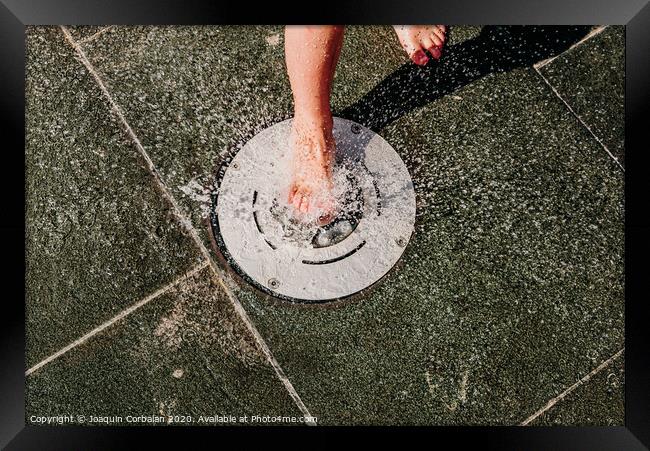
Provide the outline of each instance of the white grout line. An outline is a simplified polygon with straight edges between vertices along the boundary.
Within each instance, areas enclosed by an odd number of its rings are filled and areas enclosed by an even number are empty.
[[[549,401],[545,406],[536,412],[521,423],[520,426],[526,426],[555,405],[580,386],[589,381],[594,376],[622,355],[624,351],[624,347],[608,359],[603,362],[597,367],[574,384],[572,385],[557,396]]]
[[[135,133],[128,123],[121,109],[109,92],[103,81],[88,59],[84,51],[71,35],[65,26],[60,26],[67,40],[77,53],[82,63],[94,78],[97,84],[109,103],[112,110],[117,116],[131,139],[144,159],[151,173],[163,196],[171,205],[181,226],[184,227],[209,263],[224,291],[230,300],[235,310],[239,315],[245,325],[253,336],[260,349],[265,355],[280,380],[297,406],[303,414],[308,425],[316,425],[312,416],[273,355],[270,349],[244,309],[240,302],[225,283],[221,272],[203,241],[189,219],[185,217],[171,191],[162,179],[153,162]]]
[[[61,356],[67,352],[83,343],[93,336],[119,321],[136,310],[163,294],[181,282],[208,266],[209,262],[205,260],[191,269],[168,284],[147,296],[143,299],[124,310],[114,317],[100,325],[73,342],[43,360],[27,370],[25,375],[28,376],[40,368]]]
[[[233,303],[235,309],[249,329],[253,335],[259,347],[266,356],[274,370],[277,376],[283,384],[294,401],[307,420],[305,424],[312,425],[316,425],[315,421],[309,421],[313,417],[303,402],[290,381],[273,355],[270,349],[261,335],[254,326],[251,320],[239,300]],[[234,295],[222,280],[220,273],[213,260],[210,258],[210,266],[216,277],[220,282],[228,294],[234,298]]]
[[[555,94],[565,105],[570,111],[589,132],[603,148],[612,159],[613,159],[623,172],[625,172],[625,169],[618,159],[616,158],[602,141],[581,118],[569,104],[560,94],[555,88],[537,68],[534,69],[538,74],[551,89]]]
[[[533,66],[536,70],[548,64],[557,58],[563,55],[590,39],[599,34],[607,28],[607,25],[604,26],[599,26],[590,31],[587,35],[577,42],[572,45],[565,51],[559,54],[536,63]]]
[[[76,41],[80,44],[85,44],[95,39],[106,32],[114,28],[115,27],[114,25],[110,25],[102,28],[93,34],[89,36],[87,36]]]

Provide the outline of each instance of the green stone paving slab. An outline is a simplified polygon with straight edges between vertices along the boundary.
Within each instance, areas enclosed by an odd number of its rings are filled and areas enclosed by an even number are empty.
[[[604,31],[539,69],[559,93],[621,163],[624,163],[624,143],[625,133],[624,128],[625,62],[625,26],[608,26]]]
[[[624,359],[620,357],[616,362],[600,372],[586,383],[579,387],[560,402],[532,422],[531,426],[548,426],[570,424],[585,426],[624,426],[625,394]]]
[[[289,308],[271,305],[248,292],[242,295],[260,329],[302,397],[322,423],[517,424],[623,346],[623,181],[612,161],[531,68],[484,79],[390,125],[380,132],[408,162],[418,194],[419,223],[401,267],[361,302],[327,310]]]
[[[452,25],[448,25],[447,28],[447,45],[454,45],[473,38],[477,37],[480,33],[482,26],[474,26]]]
[[[517,424],[623,346],[623,180],[614,163],[533,69],[515,69],[554,55],[539,46],[539,38],[556,37],[545,30],[536,32],[531,45],[520,29],[504,33],[495,26],[449,50],[445,62],[425,70],[400,65],[406,60],[380,30],[350,29],[346,38],[377,33],[377,56],[367,59],[363,42],[357,42],[358,50],[344,50],[334,92],[334,107],[378,130],[401,155],[412,173],[418,196],[418,228],[399,268],[361,302],[330,309],[302,309],[270,304],[245,288],[240,294],[259,328],[308,407],[322,423]],[[100,37],[85,48],[167,182],[199,223],[204,192],[200,191],[220,153],[291,112],[280,37],[271,45],[280,28],[149,28],[123,29]],[[523,42],[534,47],[531,51],[518,52]],[[389,78],[374,95],[371,88]],[[577,40],[581,33],[564,31]],[[382,66],[368,71],[369,64]]]
[[[351,26],[346,28],[343,45],[333,84],[331,104],[334,111],[344,108],[356,100],[408,60],[407,54],[403,51],[392,26]],[[278,76],[286,78],[286,71]],[[364,70],[359,70],[361,64]]]
[[[26,114],[26,260],[26,366],[30,367],[172,280],[198,261],[198,253],[190,239],[185,237],[162,199],[136,150],[110,111],[92,77],[74,57],[72,49],[58,27],[28,27],[27,37]]]
[[[87,39],[89,38],[98,32],[110,26],[106,26],[79,25],[77,25],[79,26],[71,26],[67,27],[73,37],[74,38],[80,40]]]
[[[209,196],[204,187],[224,154],[266,126],[288,116],[291,110],[291,98],[288,81],[285,77],[282,27],[119,27],[84,46],[90,60],[98,69],[112,94],[124,110],[127,119],[156,165],[165,181],[197,225],[208,214]]]
[[[289,117],[292,113],[292,101],[288,80],[285,75],[283,27],[118,27],[83,46],[90,60],[101,73],[104,80],[163,177],[208,244],[209,236],[204,222],[209,212],[209,186],[217,166],[226,154],[269,125]],[[332,102],[335,109],[342,109],[352,100],[360,97],[407,60],[391,27],[349,27],[335,81],[335,91]],[[359,71],[358,53],[367,55],[364,71]]]
[[[121,416],[125,425],[127,416],[169,415],[190,416],[197,421],[199,416],[277,416],[301,417],[300,413],[228,300],[209,268],[204,268],[115,324],[92,337],[86,342],[28,376],[26,395],[27,401],[26,422],[33,415],[47,416],[70,414],[85,416],[85,424],[91,423],[91,415],[102,417]]]
[[[269,125],[289,117],[292,113],[291,93],[285,72],[283,27],[207,27],[120,27],[83,46],[90,60],[99,70],[118,103],[124,107],[126,116],[166,181],[197,224],[207,214],[209,197],[203,188],[225,153],[245,142],[256,133]],[[349,27],[335,81],[336,86],[332,101],[335,108],[343,108],[374,86],[407,60],[391,27]],[[366,55],[365,70],[359,71],[358,54]]]
[[[407,56],[401,47],[392,26],[351,26],[346,28],[345,37],[340,59],[335,76],[332,97],[332,105],[334,112],[343,109],[359,99],[397,69],[409,60]],[[448,26],[448,46],[455,45],[479,35],[481,27],[475,26]]]
[[[252,27],[118,27],[83,46],[90,60],[100,71],[104,80],[120,105],[124,107],[126,116],[165,180],[208,242],[203,223],[208,214],[211,176],[226,153],[239,146],[267,126],[291,116],[292,102],[284,65],[283,28],[278,26]],[[347,28],[341,58],[335,78],[332,102],[334,110],[339,111],[361,97],[408,60],[390,26],[354,26]],[[456,33],[458,43],[478,34],[478,27],[450,27],[450,35]]]

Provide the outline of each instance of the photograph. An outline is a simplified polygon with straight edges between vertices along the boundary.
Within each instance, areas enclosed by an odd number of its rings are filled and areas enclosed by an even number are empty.
[[[101,25],[28,24],[24,27],[25,421],[26,426],[626,426],[626,178],[626,25]]]

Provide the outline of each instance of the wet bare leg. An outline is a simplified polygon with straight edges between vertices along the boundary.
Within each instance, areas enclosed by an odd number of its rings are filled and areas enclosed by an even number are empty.
[[[425,51],[428,51],[431,56],[435,59],[439,59],[442,54],[442,50],[445,40],[446,27],[443,25],[395,25],[394,28],[403,47],[413,62],[419,65],[427,65],[429,58]]]
[[[321,216],[321,222],[328,222],[333,213],[334,203],[332,196],[332,170],[335,146],[332,134],[333,121],[330,106],[330,96],[333,78],[341,48],[344,30],[343,26],[287,26],[285,30],[285,53],[287,68],[294,100],[294,117],[292,129],[291,144],[293,148],[293,171],[288,200],[299,212]]]

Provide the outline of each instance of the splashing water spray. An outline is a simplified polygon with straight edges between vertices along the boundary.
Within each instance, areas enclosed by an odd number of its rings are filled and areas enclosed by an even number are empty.
[[[227,165],[217,172],[210,213],[210,222],[216,243],[234,270],[253,286],[269,295],[295,303],[323,303],[343,299],[356,294],[379,281],[398,262],[413,232],[416,212],[415,194],[411,178],[405,165],[393,148],[380,136],[359,124],[335,117],[333,133],[336,144],[336,163],[333,170],[334,193],[337,215],[325,226],[316,221],[297,217],[293,207],[286,202],[291,171],[291,153],[288,144],[292,120],[283,121],[262,131],[245,144]]]

